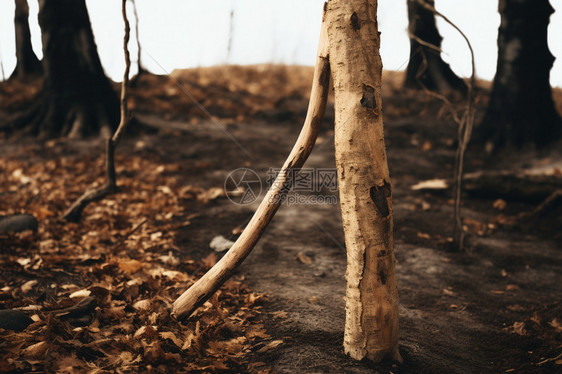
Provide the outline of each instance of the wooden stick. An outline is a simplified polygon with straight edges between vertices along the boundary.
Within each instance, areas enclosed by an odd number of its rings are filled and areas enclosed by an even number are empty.
[[[327,33],[324,23],[321,32],[318,53],[307,115],[301,132],[291,152],[278,176],[244,231],[235,243],[223,258],[200,279],[179,297],[173,304],[172,315],[176,318],[186,318],[209,298],[232,274],[236,268],[247,257],[270,222],[291,187],[293,171],[298,172],[305,162],[311,152],[316,140],[324,114],[329,91],[330,71],[327,48]]]

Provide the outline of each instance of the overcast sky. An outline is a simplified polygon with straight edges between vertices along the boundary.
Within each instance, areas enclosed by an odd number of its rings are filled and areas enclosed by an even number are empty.
[[[140,40],[143,49],[142,62],[150,71],[160,74],[170,73],[173,69],[229,63],[235,64],[278,63],[310,65],[314,63],[321,18],[322,0],[136,0],[139,13]],[[436,0],[437,9],[446,15],[467,34],[475,49],[477,77],[492,80],[495,73],[497,53],[497,30],[499,23],[496,0]],[[121,80],[124,64],[121,46],[123,31],[119,0],[86,0],[101,60],[107,74],[114,80]],[[379,25],[381,32],[381,53],[385,69],[402,70],[407,66],[409,44],[406,31],[407,25],[406,0],[379,0]],[[15,46],[13,24],[14,0],[0,0],[0,58],[6,75],[10,74],[15,65]],[[470,74],[470,61],[467,46],[455,30],[439,19],[438,26],[444,38],[443,47],[445,58],[459,75],[466,76]],[[549,47],[557,59],[551,73],[551,84],[562,87],[562,0],[551,0],[552,5],[559,10],[552,15],[549,31]],[[31,17],[30,23],[34,48],[41,57],[41,46],[39,28],[37,24],[37,0],[29,0]],[[232,28],[232,46],[230,56],[228,50],[232,11],[234,12]],[[130,48],[137,46],[133,40]]]

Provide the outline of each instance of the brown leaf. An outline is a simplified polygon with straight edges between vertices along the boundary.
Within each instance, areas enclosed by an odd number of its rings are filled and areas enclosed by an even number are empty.
[[[562,332],[562,322],[556,318],[549,323],[557,332]]]
[[[118,267],[123,271],[126,273],[131,274],[135,273],[141,269],[143,265],[140,261],[132,259],[123,259],[118,262]]]
[[[160,334],[159,334],[162,339],[170,339],[177,347],[182,348],[183,344],[183,342],[172,332],[166,331],[168,332],[160,332]]]
[[[497,199],[493,204],[493,208],[500,210],[504,210],[507,204],[505,200],[501,199]]]
[[[527,333],[526,328],[525,330],[526,325],[525,322],[514,322],[513,326],[514,332],[522,336],[526,335]]]
[[[431,239],[431,236],[430,235],[426,233],[418,232],[417,235],[417,237],[424,239]]]
[[[311,257],[310,257],[304,253],[303,252],[299,252],[297,255],[298,260],[302,263],[305,264],[312,264],[313,261]]]
[[[29,358],[39,358],[43,357],[48,347],[48,343],[45,341],[43,341],[38,343],[31,345],[24,349],[22,353],[24,357]]]
[[[269,343],[257,351],[257,352],[262,353],[266,352],[270,350],[274,349],[280,345],[283,344],[283,340],[276,340],[269,342]]]

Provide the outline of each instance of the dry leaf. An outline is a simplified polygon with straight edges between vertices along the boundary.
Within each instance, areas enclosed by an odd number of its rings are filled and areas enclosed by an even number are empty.
[[[48,347],[48,343],[45,341],[43,341],[29,346],[22,351],[23,356],[27,358],[38,358],[43,357]]]
[[[493,204],[493,208],[500,210],[504,210],[507,204],[505,200],[501,199],[497,199]]]
[[[431,236],[430,235],[426,233],[418,232],[417,235],[417,237],[425,239],[431,239]]]
[[[21,289],[23,293],[27,293],[31,291],[32,290],[34,286],[38,284],[38,281],[36,280],[32,280],[28,281],[21,286]]]
[[[522,336],[526,335],[527,333],[526,329],[525,328],[526,326],[524,322],[514,322],[513,326],[514,332]]]
[[[158,336],[157,332],[150,326],[143,326],[137,330],[134,334],[133,337],[138,339],[139,338],[146,338],[150,339],[154,338]]]
[[[443,288],[443,293],[448,296],[454,296],[455,294],[452,290],[445,288],[444,290]]]
[[[133,308],[140,311],[146,311],[150,309],[151,305],[151,302],[152,301],[144,299],[146,300],[140,300],[136,302],[133,304]]]
[[[227,239],[222,236],[218,235],[220,236],[215,236],[210,243],[209,246],[212,249],[216,252],[222,252],[231,248],[234,244],[234,242]]]
[[[85,289],[81,289],[83,290],[76,291],[69,295],[69,298],[73,299],[74,298],[82,298],[90,296],[91,292],[92,291]]]
[[[411,187],[412,190],[422,190],[426,189],[437,190],[447,189],[448,187],[447,181],[443,179],[433,179],[431,180],[423,181],[416,184]]]
[[[562,322],[555,318],[549,324],[558,332],[562,332]]]
[[[118,267],[123,271],[126,273],[131,274],[135,273],[141,269],[143,265],[140,261],[132,259],[126,259],[118,262]]]
[[[297,255],[298,260],[302,263],[305,264],[312,264],[313,261],[311,257],[310,257],[304,253],[303,252],[299,252]]]
[[[283,344],[283,340],[276,340],[269,342],[269,343],[257,351],[257,352],[262,353],[266,352],[270,350],[274,349],[280,345]]]
[[[183,344],[182,341],[173,333],[168,331],[166,332],[160,332],[159,336],[160,335],[163,339],[170,339],[177,347],[182,348]]]

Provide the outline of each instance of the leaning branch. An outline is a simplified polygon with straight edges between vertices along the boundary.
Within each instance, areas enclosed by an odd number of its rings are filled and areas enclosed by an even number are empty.
[[[328,58],[328,42],[325,24],[322,28],[308,111],[301,133],[275,181],[242,234],[224,257],[200,279],[179,297],[173,304],[172,315],[178,318],[186,318],[209,298],[232,274],[236,268],[249,254],[266,228],[291,188],[293,171],[298,172],[305,162],[311,152],[316,140],[324,114],[329,91],[330,69]]]
[[[122,0],[122,12],[125,28],[125,32],[123,46],[126,65],[121,89],[120,108],[121,115],[119,125],[112,137],[108,138],[106,148],[107,183],[104,186],[87,190],[81,197],[77,199],[65,213],[63,217],[66,221],[76,222],[80,220],[83,210],[89,203],[98,201],[109,195],[118,192],[118,187],[116,183],[116,178],[114,158],[116,148],[129,121],[129,117],[127,99],[127,90],[129,83],[129,75],[131,62],[128,48],[128,44],[130,37],[130,27],[126,11],[126,0]]]

